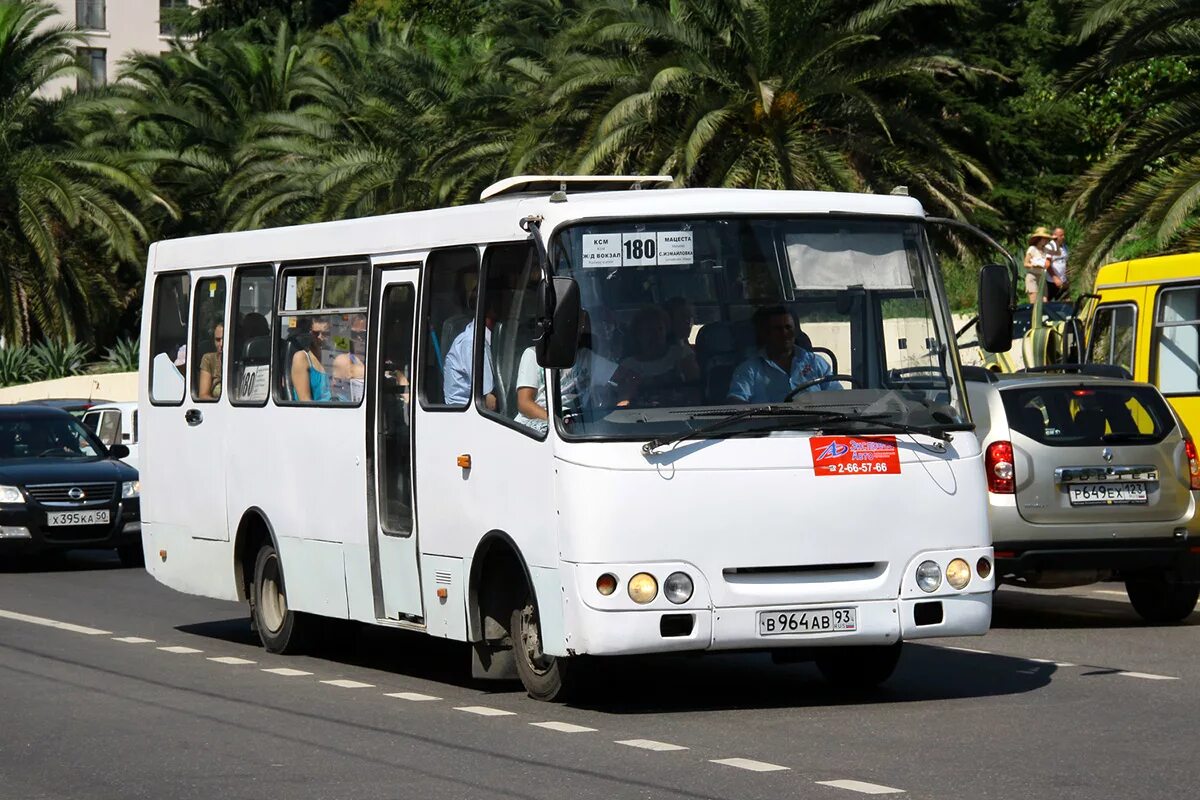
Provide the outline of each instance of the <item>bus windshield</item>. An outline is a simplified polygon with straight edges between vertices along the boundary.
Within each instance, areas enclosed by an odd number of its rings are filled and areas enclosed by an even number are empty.
[[[654,219],[578,224],[561,230],[551,244],[554,272],[578,281],[584,314],[576,364],[556,374],[555,420],[565,438],[643,439],[682,435],[727,416],[740,415],[719,430],[721,435],[832,425],[835,417],[848,432],[881,432],[901,426],[932,430],[969,428],[954,370],[952,333],[933,279],[933,270],[920,223],[882,218],[729,217],[694,219]],[[744,413],[759,404],[767,414]]]

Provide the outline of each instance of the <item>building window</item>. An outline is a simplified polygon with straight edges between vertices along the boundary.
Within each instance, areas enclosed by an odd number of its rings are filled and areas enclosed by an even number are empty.
[[[106,5],[105,0],[76,0],[76,24],[79,29],[86,30],[106,30]]]
[[[161,36],[175,36],[178,32],[178,25],[189,5],[188,0],[159,0],[160,8],[159,26]]]
[[[105,48],[79,48],[77,52],[81,63],[88,72],[88,76],[79,76],[78,85],[79,90],[105,85],[107,81],[107,70],[106,66],[107,52]]]

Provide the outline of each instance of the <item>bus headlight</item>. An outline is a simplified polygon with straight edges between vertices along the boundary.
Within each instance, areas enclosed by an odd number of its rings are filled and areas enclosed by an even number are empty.
[[[122,482],[122,499],[140,498],[140,481]]]
[[[654,600],[658,592],[657,580],[652,575],[643,572],[635,575],[629,580],[628,589],[629,597],[638,604],[646,604]]]
[[[946,580],[953,588],[961,590],[969,583],[971,576],[971,572],[970,567],[966,561],[960,558],[956,558],[949,563],[946,570]]]
[[[663,593],[667,600],[675,604],[682,604],[690,600],[694,590],[693,580],[685,572],[674,572],[667,577],[663,585]]]
[[[923,562],[917,567],[916,574],[916,581],[920,589],[927,593],[931,593],[937,590],[940,586],[942,577],[939,565],[935,561],[928,560]]]
[[[20,489],[15,486],[0,486],[0,503],[12,504],[25,503],[24,497]]]

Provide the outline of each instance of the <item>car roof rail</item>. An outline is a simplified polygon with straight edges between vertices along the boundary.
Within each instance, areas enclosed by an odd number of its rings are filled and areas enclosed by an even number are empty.
[[[994,383],[998,382],[998,378],[995,372],[986,368],[977,366],[964,366],[961,367],[961,374],[964,380],[968,381],[988,383]]]
[[[1031,374],[1048,373],[1077,373],[1090,376],[1129,380],[1133,380],[1132,374],[1120,365],[1100,363],[1090,363],[1088,364],[1062,364],[1023,368],[1018,372]]]

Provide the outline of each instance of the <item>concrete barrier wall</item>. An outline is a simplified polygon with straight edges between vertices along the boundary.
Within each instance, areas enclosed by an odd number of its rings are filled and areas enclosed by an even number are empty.
[[[53,399],[85,399],[119,401],[136,401],[138,397],[138,372],[77,376],[10,387],[0,388],[0,404],[10,404],[30,400]]]

